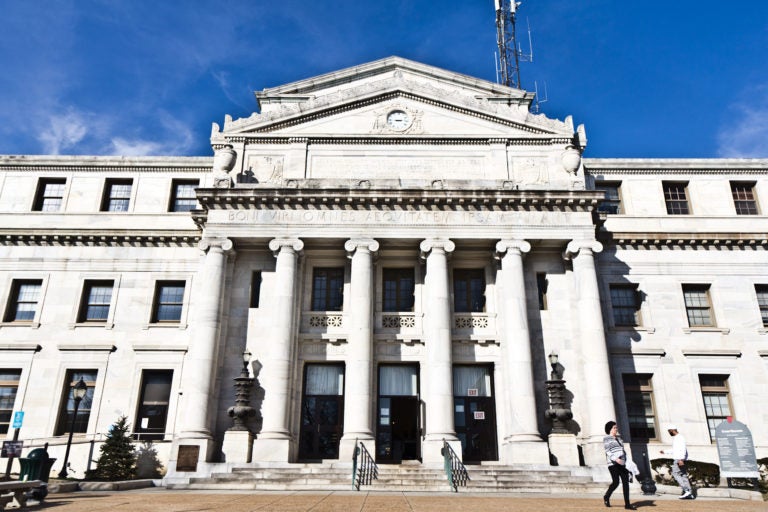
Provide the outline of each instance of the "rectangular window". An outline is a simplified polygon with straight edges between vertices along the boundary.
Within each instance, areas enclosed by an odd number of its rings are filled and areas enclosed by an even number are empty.
[[[699,378],[708,426],[711,440],[715,440],[715,430],[718,425],[732,415],[729,395],[728,382],[728,375],[710,375],[700,374]]]
[[[759,307],[760,312],[762,319],[762,323],[764,327],[768,327],[768,285],[760,284],[756,284],[755,289]]]
[[[709,292],[709,285],[691,284],[683,284],[683,290],[684,298],[688,321],[690,327],[706,327],[715,325],[712,310]]]
[[[9,369],[0,369],[0,434],[6,434],[9,430],[16,397],[20,379],[21,370]]]
[[[635,285],[610,284],[610,294],[613,320],[615,326],[629,326],[633,327],[639,325],[639,311],[640,307],[638,293]]]
[[[454,303],[454,312],[483,312],[485,308],[485,286],[484,273],[483,269],[455,269],[453,273]]]
[[[687,183],[683,182],[663,182],[663,188],[665,201],[666,205],[667,213],[673,215],[686,215],[690,213],[686,192]]]
[[[66,178],[40,178],[38,185],[33,210],[47,212],[60,211],[62,206],[66,184]]]
[[[76,433],[83,433],[87,432],[88,423],[92,406],[96,378],[97,374],[97,370],[67,370],[66,377],[55,435],[64,435],[69,433],[70,429]],[[75,418],[75,408],[74,389],[81,378],[86,385],[86,392],[79,404]]]
[[[187,212],[196,209],[198,205],[196,197],[195,190],[199,185],[199,180],[173,180],[172,185],[172,194],[169,211],[176,212]]]
[[[78,322],[107,322],[114,284],[114,281],[89,281],[85,281],[78,320]]]
[[[383,271],[383,297],[382,310],[386,312],[410,312],[414,310],[414,268],[385,268]]]
[[[260,291],[262,280],[262,276],[261,271],[253,271],[252,273],[250,293],[250,308],[258,308],[260,299]]]
[[[632,441],[645,441],[657,438],[656,429],[656,418],[653,401],[652,374],[623,374],[623,380],[625,399],[629,423],[630,437]]]
[[[605,196],[605,200],[598,206],[597,211],[601,213],[616,214],[622,213],[620,197],[620,183],[612,182],[595,182],[595,190],[604,192]]]
[[[35,317],[42,287],[42,280],[14,280],[12,285],[10,298],[5,317],[5,322],[32,322]]]
[[[128,211],[130,203],[132,185],[133,179],[107,179],[105,185],[104,197],[102,204],[102,211],[117,212],[124,212]]]
[[[165,435],[173,374],[173,370],[143,370],[142,375],[141,392],[136,420],[134,426],[134,438],[138,440],[162,440]]]
[[[757,203],[754,194],[754,182],[749,183],[745,182],[730,182],[731,190],[735,208],[737,215],[757,215],[758,213]]]
[[[343,306],[344,269],[340,267],[338,268],[313,268],[312,311],[341,311]]]
[[[154,304],[152,320],[153,323],[165,323],[180,322],[183,304],[186,283],[183,281],[159,281],[156,283]]]
[[[547,310],[547,295],[548,281],[546,273],[537,273],[536,276],[537,286],[538,300],[539,310]]]

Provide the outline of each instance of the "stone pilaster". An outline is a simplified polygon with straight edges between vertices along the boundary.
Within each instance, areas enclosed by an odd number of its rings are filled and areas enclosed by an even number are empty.
[[[502,435],[502,457],[505,463],[536,463],[545,464],[549,462],[548,448],[538,432],[531,349],[523,263],[523,255],[531,250],[531,244],[523,240],[501,240],[496,245],[497,256],[501,261],[501,284],[503,299],[500,304],[504,319],[504,341],[502,345],[504,384],[508,397],[505,409],[506,414],[500,426],[504,429]]]
[[[440,451],[443,439],[449,441],[457,454],[461,457],[461,446],[455,434],[453,411],[451,309],[448,267],[448,255],[455,250],[455,244],[447,239],[428,239],[421,242],[420,247],[422,257],[426,259],[424,325],[427,368],[422,368],[422,374],[426,374],[426,381],[423,386],[424,394],[422,395],[426,405],[426,434],[422,448],[422,458],[425,463],[435,463],[443,460]]]
[[[346,360],[346,373],[344,423],[344,433],[341,441],[339,458],[344,461],[351,460],[356,439],[365,443],[367,448],[371,453],[375,453],[373,415],[373,405],[375,401],[372,390],[373,373],[373,260],[375,252],[379,250],[379,243],[371,239],[350,239],[344,244],[351,260],[350,296],[348,312],[346,316],[348,320],[348,354]]]
[[[183,391],[182,412],[179,416],[179,444],[200,446],[199,456],[201,461],[211,460],[212,441],[211,426],[213,422],[209,413],[218,363],[215,359],[216,355],[221,324],[221,315],[220,306],[222,302],[227,257],[227,253],[233,249],[233,243],[230,239],[204,238],[197,245],[205,254],[201,264],[197,285],[196,304],[190,315],[190,324],[191,340],[184,364],[181,387]]]
[[[572,259],[576,293],[576,300],[579,321],[578,352],[582,355],[583,366],[581,370],[584,380],[586,396],[578,402],[586,406],[586,410],[576,411],[582,420],[582,435],[585,440],[584,455],[586,464],[591,466],[604,463],[605,458],[602,443],[605,434],[603,428],[606,421],[615,419],[615,411],[610,374],[609,359],[606,344],[594,254],[602,251],[602,244],[593,240],[580,241],[574,240],[569,243],[564,257]]]
[[[304,242],[296,238],[270,240],[269,246],[276,258],[274,298],[272,328],[266,341],[262,345],[264,352],[257,355],[262,365],[259,380],[264,389],[264,399],[262,405],[262,428],[254,443],[253,459],[261,461],[289,462],[292,436],[289,421],[291,401],[291,387],[294,361],[293,330],[296,302],[295,296],[298,261]]]

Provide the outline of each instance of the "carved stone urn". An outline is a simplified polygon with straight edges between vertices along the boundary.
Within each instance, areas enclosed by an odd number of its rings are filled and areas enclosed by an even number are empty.
[[[215,188],[229,188],[232,182],[229,173],[235,165],[237,154],[232,145],[225,145],[215,150],[213,162],[214,184]]]
[[[568,146],[562,154],[561,159],[563,167],[569,174],[576,174],[581,162],[581,153],[576,147],[572,146]]]

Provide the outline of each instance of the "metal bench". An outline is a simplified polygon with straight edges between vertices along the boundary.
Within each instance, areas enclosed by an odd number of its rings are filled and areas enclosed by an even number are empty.
[[[7,504],[14,500],[15,500],[20,508],[25,508],[27,500],[26,495],[27,492],[45,484],[40,480],[32,480],[30,481],[6,481],[0,482],[0,511],[4,510]]]

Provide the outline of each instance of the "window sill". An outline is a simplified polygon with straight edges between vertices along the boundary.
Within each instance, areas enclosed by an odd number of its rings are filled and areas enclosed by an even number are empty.
[[[154,323],[144,324],[143,329],[145,330],[157,328],[164,329],[173,328],[183,330],[187,329],[187,324],[178,322],[174,323],[168,322],[170,323]]]
[[[758,334],[763,335],[764,335],[768,334],[768,328],[762,327],[764,328],[760,328],[757,330]]]
[[[643,356],[648,357],[656,357],[661,358],[666,356],[666,351],[661,348],[657,349],[651,348],[614,348],[610,350],[610,355],[630,357],[639,357]]]
[[[739,358],[742,356],[742,352],[739,350],[713,349],[714,350],[701,350],[683,349],[682,354],[686,357],[720,357]]]
[[[7,327],[24,327],[28,328],[37,329],[42,325],[38,322],[26,322],[18,321],[16,322],[4,322],[0,323],[0,328]]]
[[[151,344],[141,344],[139,345],[134,345],[132,349],[136,352],[188,352],[188,345]]]
[[[59,344],[57,346],[58,350],[63,351],[88,351],[97,352],[101,351],[108,352],[113,352],[117,349],[114,345],[110,344]]]
[[[637,326],[614,326],[609,329],[611,333],[612,332],[645,332],[649,334],[655,334],[655,327]]]
[[[706,327],[693,327],[683,328],[683,332],[686,334],[689,334],[697,332],[717,332],[726,335],[730,333],[730,328],[719,328],[715,326],[708,326]]]
[[[69,329],[73,330],[79,328],[100,328],[110,330],[114,328],[114,323],[103,321],[105,322],[85,322],[69,323]]]
[[[25,343],[4,343],[0,344],[0,350],[5,351],[5,350],[12,351],[28,351],[39,352],[42,348],[39,344],[35,343]]]

